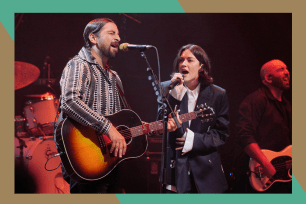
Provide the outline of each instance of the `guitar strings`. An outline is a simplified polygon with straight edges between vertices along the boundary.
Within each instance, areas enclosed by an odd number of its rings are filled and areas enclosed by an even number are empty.
[[[133,137],[139,136],[144,135],[148,133],[160,130],[158,127],[157,129],[156,129],[156,124],[152,129],[155,129],[157,130],[154,130],[153,131],[150,129],[150,123],[146,123],[148,124],[144,124],[130,128],[129,128],[122,130],[118,131],[125,139],[129,139]],[[182,117],[186,117],[187,121],[190,120],[194,119],[196,118],[192,117],[193,114],[197,114],[201,112],[204,112],[201,110],[197,111],[196,111],[189,113],[187,113],[180,116]],[[135,135],[133,136],[132,131],[135,130],[137,131],[137,129],[141,130],[141,133],[143,134]],[[159,121],[152,122],[151,124],[154,123],[161,123],[162,125],[162,120],[157,120]],[[144,131],[143,127],[147,127],[146,128]],[[211,109],[206,109],[205,111],[208,110],[210,110]],[[148,127],[145,126],[148,125]],[[212,114],[207,114],[210,115]]]
[[[273,165],[276,171],[289,170],[292,168],[292,160],[288,160],[288,161],[283,162]],[[252,171],[251,172],[256,174],[256,172]],[[287,168],[288,167],[290,168]]]
[[[152,132],[160,130],[159,128],[156,129],[156,126],[159,126],[157,125],[153,125],[155,126],[151,129],[155,129],[157,130],[153,130],[153,131],[150,129],[150,123],[146,123],[148,124],[144,124],[130,128],[124,129],[125,130],[121,130],[118,132],[127,139],[129,139],[133,137],[140,136],[146,134],[150,132]],[[194,111],[196,112],[188,113],[181,115],[181,117],[185,117],[190,120],[194,119],[194,117],[189,116],[193,114],[194,113],[198,114],[197,113],[201,111]],[[137,129],[141,130],[143,134],[141,134],[134,136],[132,135],[132,131],[135,130],[137,131]],[[159,121],[152,122],[151,124],[154,123],[158,123],[162,124],[162,120],[157,120]],[[145,126],[147,125],[148,125],[148,126],[144,131],[143,126]],[[150,131],[147,131],[148,130]]]
[[[289,164],[292,164],[292,161],[286,161],[286,162],[274,165],[274,168],[277,170],[281,170],[286,169],[284,170],[288,169],[287,167],[289,162]],[[290,167],[289,170],[290,169],[292,165],[290,165]]]
[[[147,125],[145,124],[137,126],[130,128],[129,128],[122,130],[118,131],[119,133],[127,139],[129,139],[133,137],[135,137],[137,136],[133,136],[132,132],[134,131],[132,130],[136,130],[138,133],[137,129],[141,130],[141,131],[143,134],[136,135],[139,136],[146,134],[150,132],[153,132],[149,126],[144,130],[142,127]],[[155,127],[159,125],[155,125],[152,129],[160,130],[158,129],[160,128],[155,129],[157,128]],[[154,123],[158,122],[162,123],[160,119],[159,121],[154,122]]]

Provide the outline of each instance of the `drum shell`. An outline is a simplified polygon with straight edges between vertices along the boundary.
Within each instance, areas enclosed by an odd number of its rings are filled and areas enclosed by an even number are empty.
[[[58,105],[58,99],[49,99],[51,100],[44,99],[46,100],[42,100],[34,102],[28,101],[27,104],[24,109],[24,113],[26,117],[27,123],[27,128],[29,133],[34,136],[46,134],[44,135],[50,135],[53,133],[54,121],[56,120]]]
[[[25,172],[28,172],[33,177],[36,188],[36,193],[62,193],[67,194],[71,191],[69,185],[63,178],[63,177],[60,165],[61,160],[59,156],[51,158],[53,156],[57,153],[55,142],[53,141],[53,137],[50,136],[45,139],[34,139],[26,138],[22,139],[26,146],[22,150],[19,148],[21,143],[19,138],[15,138],[15,164],[25,166]]]

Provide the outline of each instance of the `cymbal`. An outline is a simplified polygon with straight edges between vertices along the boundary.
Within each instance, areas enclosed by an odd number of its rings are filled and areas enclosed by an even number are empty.
[[[27,86],[36,81],[40,74],[40,70],[36,66],[29,63],[17,61],[15,61],[15,90],[17,90]]]

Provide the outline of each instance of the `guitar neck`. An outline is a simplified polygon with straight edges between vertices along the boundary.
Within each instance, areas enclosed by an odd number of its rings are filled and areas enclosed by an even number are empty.
[[[162,130],[163,128],[163,124],[161,120],[157,121],[154,122],[150,123],[149,123],[134,127],[129,129],[132,137],[136,137],[142,135],[152,132]],[[179,117],[182,122],[184,122],[195,119],[197,114],[197,111],[194,112],[188,113],[186,113],[179,116]]]

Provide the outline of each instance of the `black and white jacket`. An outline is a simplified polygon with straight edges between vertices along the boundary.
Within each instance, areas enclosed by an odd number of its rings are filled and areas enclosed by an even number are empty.
[[[124,106],[121,100],[118,89],[117,84],[122,88],[122,83],[117,73],[113,70],[107,71],[96,62],[90,51],[83,47],[75,57],[69,61],[63,71],[60,82],[61,90],[61,105],[60,107],[62,111],[63,117],[67,116],[77,121],[82,124],[90,127],[104,134],[107,133],[111,125],[110,121],[103,116],[113,114],[124,108]]]

